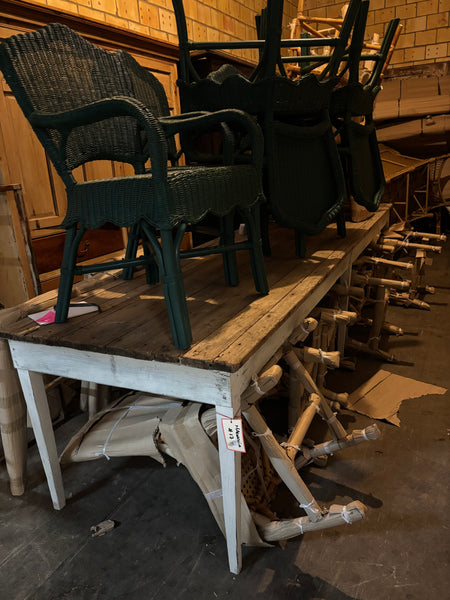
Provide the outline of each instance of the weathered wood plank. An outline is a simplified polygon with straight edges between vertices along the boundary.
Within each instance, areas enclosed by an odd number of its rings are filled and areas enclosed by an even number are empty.
[[[237,370],[257,348],[264,344],[268,336],[279,327],[300,306],[307,307],[308,312],[314,307],[333,284],[345,271],[350,262],[370,241],[366,233],[382,219],[371,219],[355,227],[356,224],[349,224],[347,238],[334,242],[334,250],[316,250],[309,259],[302,261],[298,264],[296,272],[292,272],[283,280],[279,281],[279,287],[272,288],[269,296],[250,305],[245,318],[237,319],[225,325],[228,330],[229,347],[213,358],[210,354],[207,358],[205,354],[209,350],[206,343],[187,352],[185,356],[193,355],[199,349],[204,359],[225,364],[232,365],[232,371]],[[290,282],[290,277],[295,273],[297,279]],[[217,343],[216,350],[220,347]]]
[[[294,326],[302,311],[311,310],[331,286],[386,222],[386,208],[381,208],[372,218],[360,223],[349,223],[347,238],[337,239],[335,226],[331,226],[320,235],[309,238],[306,260],[294,257],[292,233],[281,228],[273,232],[272,256],[265,260],[270,289],[268,296],[260,296],[255,292],[247,252],[238,253],[240,284],[235,288],[226,287],[219,255],[185,260],[183,266],[186,290],[194,340],[194,344],[185,352],[176,349],[172,343],[161,285],[147,286],[144,274],[139,272],[131,282],[107,277],[103,279],[99,289],[83,282],[76,287],[83,290],[76,298],[101,305],[102,312],[77,318],[64,324],[39,327],[23,315],[54,305],[56,294],[47,294],[18,308],[16,318],[11,317],[12,323],[0,325],[0,330],[5,337],[39,343],[159,361],[185,364],[208,369],[215,368],[228,372],[236,371],[273,336],[280,328],[284,336]]]

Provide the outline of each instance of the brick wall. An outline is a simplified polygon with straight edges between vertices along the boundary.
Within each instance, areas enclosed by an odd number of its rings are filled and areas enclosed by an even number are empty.
[[[44,4],[63,11],[72,13],[119,27],[136,31],[142,34],[174,43],[178,42],[176,26],[171,0],[33,0],[38,4]],[[256,39],[255,16],[266,4],[266,0],[184,0],[189,37],[196,41]],[[297,13],[297,0],[285,0],[285,8],[283,37],[289,37],[288,24]],[[241,50],[236,53],[248,59],[257,60],[257,51]]]
[[[373,33],[379,33],[381,37],[389,20],[395,17],[400,18],[403,25],[403,29],[391,62],[391,66],[399,67],[446,61],[450,55],[450,30],[449,26],[450,0],[371,0],[367,24],[368,40]],[[333,17],[340,16],[340,10],[345,1],[327,0],[304,0],[304,14],[311,16],[324,16]]]
[[[391,63],[392,66],[405,66],[445,61],[450,57],[450,0],[371,0],[367,26],[368,38],[374,32],[382,35],[388,21],[394,17],[399,17],[403,25],[403,30]],[[31,0],[38,4],[47,5],[57,9],[141,33],[155,38],[177,43],[177,33],[171,0]],[[256,37],[254,17],[266,4],[266,0],[184,0],[189,36],[196,40],[227,40],[252,39]],[[304,0],[304,13],[313,16],[340,16],[340,10],[345,0]],[[285,0],[283,37],[289,37],[288,24],[296,14],[298,0]],[[258,52],[241,50],[237,53],[244,57],[255,60]]]

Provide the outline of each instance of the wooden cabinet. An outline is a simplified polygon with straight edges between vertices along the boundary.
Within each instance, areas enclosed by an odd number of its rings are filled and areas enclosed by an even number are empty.
[[[66,207],[66,201],[64,187],[61,180],[54,170],[41,145],[2,77],[0,99],[0,126],[3,134],[4,152],[0,158],[0,167],[2,171],[4,182],[12,184],[21,183],[25,204],[26,214],[32,231],[44,228],[53,227],[60,223],[64,215]]]
[[[66,198],[64,186],[23,114],[0,72],[0,184],[20,184],[40,278],[46,290],[57,286],[58,280],[54,259],[59,259],[61,246],[64,239],[64,230],[58,229],[66,210]],[[94,43],[109,49],[123,48],[130,52],[140,64],[155,74],[164,86],[168,99],[171,112],[180,112],[176,85],[177,73],[177,48],[171,44],[149,39],[134,33],[119,30],[79,18],[75,15],[65,15],[47,7],[27,6],[12,0],[1,4],[8,6],[10,13],[5,17],[3,5],[0,11],[0,40],[20,32],[36,29],[45,23],[58,21],[66,24]],[[123,248],[125,239],[119,228],[108,228],[99,233],[97,241],[93,243],[94,232],[81,244],[89,258],[104,255]],[[77,179],[82,180],[110,177],[131,172],[131,166],[107,161],[96,161],[79,168],[76,173]]]

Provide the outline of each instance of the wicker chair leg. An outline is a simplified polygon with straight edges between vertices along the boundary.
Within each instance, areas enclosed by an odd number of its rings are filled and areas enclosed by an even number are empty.
[[[178,348],[183,349],[188,348],[192,341],[192,337],[181,268],[176,247],[171,230],[161,230],[161,260],[163,264],[159,265],[166,304],[174,343]]]
[[[269,290],[264,263],[264,256],[262,246],[261,233],[259,225],[259,205],[255,204],[247,213],[246,225],[247,225],[249,241],[251,242],[250,254],[252,271],[256,290],[263,295],[267,294]]]
[[[300,258],[305,258],[306,254],[306,235],[301,232],[296,230],[295,233],[295,252],[297,257]]]
[[[62,323],[66,321],[68,313],[74,276],[74,271],[76,264],[76,259],[79,245],[86,230],[84,227],[80,227],[77,232],[77,226],[75,225],[67,230],[64,248],[57,302],[55,309],[55,323]]]
[[[146,283],[150,285],[156,284],[160,281],[159,273],[159,269],[157,263],[153,254],[150,247],[150,242],[145,237],[143,240],[143,250],[144,254],[147,259],[145,266],[146,274]]]
[[[125,256],[125,260],[133,260],[136,256],[140,237],[139,232],[139,225],[135,223],[130,229],[128,236],[128,241]],[[123,270],[123,274],[122,275],[124,280],[132,280],[134,272],[134,268],[129,266],[125,266]]]
[[[140,239],[143,238],[143,252],[148,261],[145,265],[146,273],[146,283],[152,285],[159,282],[159,270],[155,260],[148,246],[148,242],[139,224],[135,224],[130,230],[128,238],[128,242],[125,256],[125,260],[132,260],[136,257]],[[134,267],[125,266],[123,270],[123,280],[132,280],[134,273]]]
[[[346,234],[346,226],[344,212],[342,208],[337,215],[336,219],[337,227],[337,233],[339,237],[344,238],[345,238]]]
[[[232,286],[237,286],[239,283],[239,278],[235,251],[227,251],[222,253],[224,272],[227,285]],[[234,218],[233,220],[234,213],[226,215],[221,219],[221,245],[227,246],[233,244],[234,240]]]
[[[271,250],[269,234],[269,215],[267,207],[263,205],[260,209],[261,217],[261,232],[262,248],[264,256],[271,257]]]

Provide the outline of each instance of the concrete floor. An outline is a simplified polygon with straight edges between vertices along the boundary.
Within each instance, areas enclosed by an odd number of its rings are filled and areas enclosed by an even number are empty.
[[[448,565],[448,410],[450,394],[446,394],[405,401],[400,410],[401,428],[380,421],[382,439],[335,454],[325,469],[313,467],[301,472],[317,500],[324,505],[360,500],[369,507],[367,518],[356,524],[304,535],[269,549],[244,548],[244,565],[240,576],[229,574],[224,540],[201,493],[183,466],[178,468],[172,460],[166,469],[147,458],[104,460],[69,466],[63,476],[69,500],[65,509],[59,512],[53,510],[35,446],[30,449],[28,486],[23,498],[9,496],[5,467],[0,465],[0,598],[7,600],[85,600],[104,599],[157,600],[234,598],[320,600],[443,600],[449,597],[450,581]],[[408,332],[402,337],[390,339],[389,347],[401,361],[397,364],[383,364],[360,357],[356,373],[341,372],[328,379],[329,388],[352,391],[364,377],[380,368],[450,389],[450,314],[448,308],[450,284],[450,242],[428,271],[428,283],[436,287],[436,295],[426,297],[431,305],[431,312],[395,307],[389,308],[389,320]],[[81,415],[56,430],[60,450],[85,417]],[[90,527],[109,517],[121,525],[103,537],[91,538]],[[371,422],[369,418],[344,410],[340,417],[347,429],[362,428]]]

